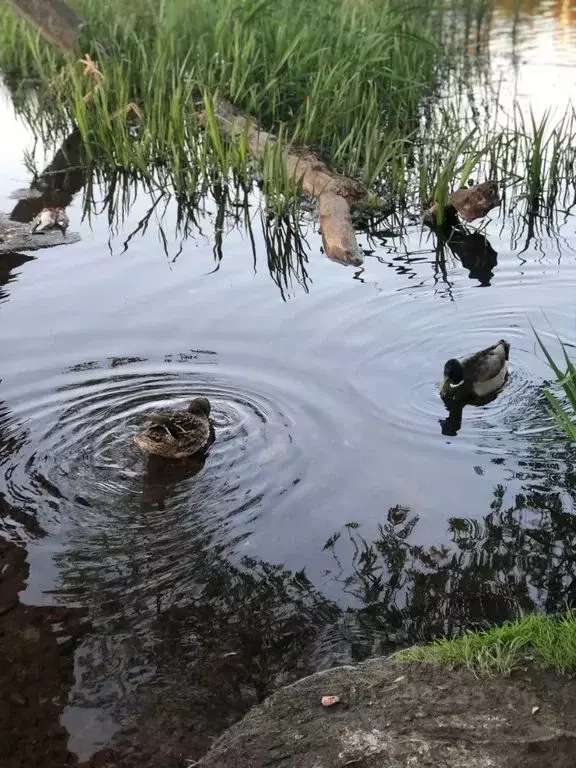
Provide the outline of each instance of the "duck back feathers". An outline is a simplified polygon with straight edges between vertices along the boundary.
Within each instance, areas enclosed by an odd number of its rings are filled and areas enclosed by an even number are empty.
[[[209,417],[210,411],[210,402],[205,398],[195,398],[189,405],[186,411],[164,411],[147,414],[146,417],[152,426],[134,436],[134,442],[141,449],[150,454],[170,459],[182,459],[190,457],[203,451],[214,441],[214,430]]]

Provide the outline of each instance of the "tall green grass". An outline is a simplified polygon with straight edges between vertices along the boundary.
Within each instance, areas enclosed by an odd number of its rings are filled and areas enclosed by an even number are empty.
[[[502,118],[498,93],[488,92],[482,112],[470,92],[487,78],[485,57],[474,52],[474,41],[485,38],[491,18],[487,0],[413,0],[320,0],[313,5],[307,0],[145,0],[77,0],[71,2],[84,20],[81,47],[97,61],[103,75],[100,86],[82,74],[82,65],[56,52],[6,5],[0,5],[0,66],[20,111],[43,138],[63,137],[73,124],[79,128],[91,162],[112,169],[120,167],[145,176],[163,177],[177,195],[186,195],[217,180],[227,184],[232,176],[247,181],[255,171],[244,138],[231,142],[220,131],[214,110],[217,97],[229,99],[281,139],[261,163],[266,201],[281,213],[298,194],[298,185],[285,174],[281,151],[286,145],[310,146],[336,170],[361,179],[377,193],[402,205],[424,206],[433,201],[444,203],[454,187],[473,179],[498,178],[504,186],[506,206],[526,216],[554,215],[557,205],[575,199],[576,114],[570,106],[557,120],[548,113],[541,119],[512,106],[507,123]],[[131,103],[138,105],[138,114],[128,110]]]
[[[129,2],[125,0],[79,0],[73,4],[86,23],[82,31],[82,47],[99,62],[104,80],[89,102],[84,101],[89,86],[78,64],[66,62],[8,8],[0,5],[0,68],[9,78],[42,84],[39,107],[56,106],[79,126],[86,139],[105,148],[108,158],[137,165],[141,159],[154,157],[179,165],[186,160],[174,149],[196,143],[198,132],[193,103],[210,101],[218,94],[232,101],[270,129],[283,132],[286,141],[311,146],[338,169],[371,183],[389,162],[391,145],[408,137],[416,126],[422,97],[436,89],[440,70],[449,71],[452,33],[445,31],[445,8],[432,0],[417,0],[410,6],[402,0],[321,0],[313,5],[305,0],[179,0]],[[131,130],[122,116],[124,107],[133,101],[141,107],[137,153],[128,141]],[[211,147],[222,160],[224,147]]]

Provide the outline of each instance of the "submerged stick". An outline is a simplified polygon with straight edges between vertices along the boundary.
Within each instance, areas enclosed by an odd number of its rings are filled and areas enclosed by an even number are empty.
[[[301,183],[303,192],[318,199],[322,237],[325,252],[328,257],[343,264],[359,266],[363,263],[363,255],[357,243],[351,217],[350,204],[368,200],[368,192],[362,184],[354,180],[331,171],[325,163],[312,153],[304,150],[300,151],[290,148],[283,153],[284,163],[289,175],[296,181]],[[277,144],[277,138],[264,130],[254,121],[238,113],[232,105],[223,100],[218,100],[215,105],[216,119],[222,130],[231,138],[246,137],[250,153],[257,158],[263,158],[267,148]]]
[[[12,7],[31,24],[36,27],[46,40],[67,54],[76,53],[78,45],[78,33],[80,26],[80,20],[76,13],[70,8],[64,0],[8,0]]]

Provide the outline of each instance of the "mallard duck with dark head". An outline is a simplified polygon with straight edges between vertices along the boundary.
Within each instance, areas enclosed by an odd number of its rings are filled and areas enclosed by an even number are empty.
[[[208,399],[204,397],[197,397],[190,402],[186,410],[176,411],[166,411],[146,414],[146,419],[152,424],[147,429],[134,436],[134,442],[141,449],[149,454],[175,460],[186,459],[207,449],[214,439],[214,430],[210,420],[211,405]]]
[[[498,392],[503,386],[507,378],[510,344],[502,339],[495,344],[470,356],[457,359],[451,359],[446,362],[444,368],[444,380],[440,394],[444,401],[459,403],[487,398]]]

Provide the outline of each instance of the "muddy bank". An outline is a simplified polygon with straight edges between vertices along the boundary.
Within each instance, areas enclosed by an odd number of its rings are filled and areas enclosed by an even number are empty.
[[[398,665],[382,660],[373,660],[354,667],[341,667],[309,677],[276,693],[221,736],[198,765],[204,768],[262,768],[273,765],[277,768],[374,768],[385,765],[389,768],[412,765],[448,768],[535,768],[572,766],[576,764],[576,682],[563,677],[536,671],[527,671],[509,678],[478,680],[469,671],[419,665]],[[323,695],[338,695],[342,703],[324,709],[320,702]]]

